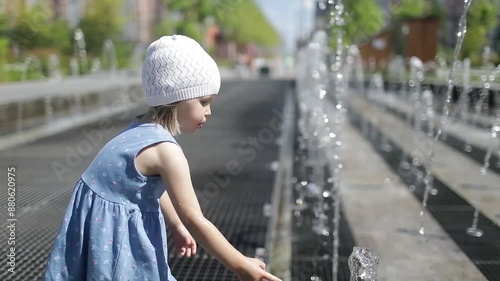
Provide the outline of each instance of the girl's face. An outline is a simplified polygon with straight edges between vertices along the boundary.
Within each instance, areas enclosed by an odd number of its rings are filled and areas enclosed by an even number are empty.
[[[210,105],[215,96],[215,95],[181,101],[178,105],[177,112],[177,119],[181,129],[183,132],[192,133],[198,129],[202,128],[206,121],[206,117],[211,115],[211,110]]]

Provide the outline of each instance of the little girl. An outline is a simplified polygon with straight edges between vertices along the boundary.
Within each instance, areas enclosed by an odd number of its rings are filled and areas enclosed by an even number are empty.
[[[206,219],[202,213],[191,182],[188,162],[173,136],[181,131],[191,133],[202,127],[211,112],[210,105],[220,88],[220,74],[215,62],[196,41],[181,35],[161,37],[149,46],[142,71],[143,86],[149,109],[143,116],[139,116],[129,127],[106,144],[77,182],[50,255],[43,280],[162,280],[175,281],[168,265],[166,221],[171,230],[177,252],[188,257],[196,253],[196,240],[229,269],[236,273],[241,280],[280,280],[264,270],[266,265],[258,259],[245,257],[230,244],[211,222]]]

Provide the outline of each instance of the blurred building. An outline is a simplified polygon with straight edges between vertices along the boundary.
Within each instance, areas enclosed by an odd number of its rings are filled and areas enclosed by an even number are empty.
[[[154,26],[161,17],[163,13],[165,13],[166,9],[160,0],[125,0],[124,11],[127,20],[124,29],[124,35],[129,40],[141,44],[147,45],[154,40]]]
[[[433,61],[437,53],[438,43],[439,19],[431,16],[426,18],[416,19],[412,19],[406,20],[397,25],[393,24],[387,27],[378,34],[373,37],[359,46],[360,51],[364,64],[368,65],[372,64],[377,69],[385,69],[394,53],[399,53],[406,58],[414,56],[419,58],[424,62]],[[399,52],[395,50],[400,48]]]

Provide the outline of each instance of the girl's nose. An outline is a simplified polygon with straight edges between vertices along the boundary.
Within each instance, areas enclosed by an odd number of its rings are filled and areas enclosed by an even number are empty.
[[[211,114],[211,109],[210,104],[207,108],[205,115],[208,116],[212,115]]]

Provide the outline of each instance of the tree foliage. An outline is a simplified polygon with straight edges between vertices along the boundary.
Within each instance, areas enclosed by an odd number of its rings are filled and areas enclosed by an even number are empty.
[[[351,0],[344,2],[345,8],[345,13],[344,18],[345,24],[341,29],[343,32],[343,41],[348,44],[361,42],[377,34],[382,28],[384,24],[384,20],[382,11],[378,4],[373,0]],[[330,31],[334,33],[338,32],[338,27],[332,24]],[[331,44],[334,48],[336,38],[333,35]]]
[[[372,0],[359,0],[355,1],[346,1],[346,10],[348,13],[346,24],[346,37],[350,39],[353,42],[360,42],[378,33],[382,28],[384,24],[384,18],[380,7]]]
[[[444,18],[445,12],[443,6],[439,0],[401,0],[398,4],[392,5],[390,9],[396,20],[400,20],[421,18],[429,16],[436,16],[440,18]]]
[[[239,43],[252,43],[252,42],[264,47],[269,47],[276,46],[279,42],[279,35],[263,14],[257,5],[252,1],[235,1],[239,4],[229,7],[224,10],[222,6],[223,12],[219,12],[218,17],[218,21],[224,29],[227,37]]]
[[[162,21],[160,25],[172,28],[175,33],[184,34],[198,41],[202,41],[202,29],[203,23],[215,13],[216,5],[215,1],[211,0],[163,0],[169,11],[172,11],[171,15],[176,12],[180,17],[175,21],[170,18],[167,18]]]
[[[9,24],[3,20],[0,21],[0,27],[2,35],[8,37],[10,42],[15,44],[23,49],[46,48],[51,48],[64,49],[69,47],[69,29],[65,21],[61,20],[54,20],[53,13],[48,7],[42,4],[38,4],[29,7],[21,6],[19,10],[16,10],[16,15],[8,15],[14,20]]]
[[[85,35],[87,51],[96,53],[100,53],[104,42],[107,38],[116,40],[121,33],[125,20],[122,14],[122,8],[124,0],[91,0],[86,2],[86,9],[84,18],[80,21],[80,27]]]
[[[487,35],[495,26],[498,6],[492,0],[474,0],[471,5],[467,15],[467,31],[462,48],[462,57],[478,56],[482,49],[490,43]]]
[[[392,5],[391,10],[394,16],[399,19],[417,18],[425,16],[426,10],[426,0],[401,0],[400,4]]]
[[[229,39],[241,43],[255,43],[264,47],[275,46],[279,41],[279,37],[276,31],[268,21],[254,2],[249,0],[163,0],[169,10],[180,15],[180,19],[176,21],[166,18],[159,25],[169,29],[173,27],[174,32],[184,34],[198,40],[202,40],[203,34],[202,28],[205,22],[209,19],[215,20],[223,30],[224,35]]]

